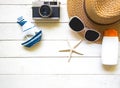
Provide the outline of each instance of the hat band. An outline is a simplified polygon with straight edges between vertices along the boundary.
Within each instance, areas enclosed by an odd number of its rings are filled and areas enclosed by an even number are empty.
[[[89,14],[87,10],[86,1],[88,0],[84,0],[83,4],[83,8],[86,15],[89,20],[94,23],[100,25],[109,25],[117,23],[119,20],[120,22],[120,19],[117,20],[109,23],[101,23],[101,20],[100,22],[98,21],[93,20]],[[90,9],[89,7],[88,9]],[[94,14],[93,13],[93,15],[94,15]]]

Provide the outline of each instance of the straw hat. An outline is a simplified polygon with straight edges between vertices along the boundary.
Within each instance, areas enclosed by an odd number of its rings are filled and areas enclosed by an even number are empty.
[[[77,16],[82,20],[86,27],[94,29],[100,32],[101,34],[102,35],[103,35],[104,30],[109,29],[116,29],[120,34],[120,0],[69,0],[67,1],[67,5],[68,13],[69,17],[76,16]],[[102,36],[101,37],[100,41],[102,40]],[[119,34],[119,38],[120,40],[120,36]]]

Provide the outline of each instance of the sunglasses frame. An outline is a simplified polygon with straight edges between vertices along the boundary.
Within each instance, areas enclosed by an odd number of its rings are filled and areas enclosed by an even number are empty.
[[[99,37],[93,41],[90,42],[94,42],[100,39],[100,37],[101,33],[93,29],[88,29],[90,28],[85,27],[85,25],[79,17],[75,16],[73,16],[72,18],[71,16],[69,23],[69,27],[73,30],[72,31],[76,32],[80,32],[84,31],[85,32],[84,35],[84,39],[88,41],[91,41],[85,38],[85,36],[87,31],[90,30],[95,32],[98,33]],[[83,24],[84,28],[82,30],[78,31],[76,31],[72,28],[71,28],[70,23],[72,19],[73,19],[76,18],[79,20],[81,20],[79,21]]]

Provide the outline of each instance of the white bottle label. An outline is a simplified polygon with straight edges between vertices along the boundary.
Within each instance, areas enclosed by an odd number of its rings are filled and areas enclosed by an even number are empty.
[[[107,65],[117,65],[118,55],[118,45],[119,47],[118,43],[119,45],[118,37],[105,37],[103,38],[102,47],[102,57],[101,55],[102,60],[102,64]]]

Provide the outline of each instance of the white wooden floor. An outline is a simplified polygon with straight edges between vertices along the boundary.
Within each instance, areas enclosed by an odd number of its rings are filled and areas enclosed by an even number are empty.
[[[32,0],[0,0],[0,88],[120,88],[120,64],[114,67],[107,66],[103,66],[101,63],[101,45],[99,44],[87,44],[86,42],[82,42],[82,44],[75,50],[77,50],[85,55],[80,56],[75,54],[74,53],[70,63],[68,63],[68,57],[69,53],[64,53],[58,52],[59,50],[68,48],[67,41],[68,39],[72,45],[76,44],[79,41],[80,37],[78,34],[72,32],[69,27],[68,24],[69,21],[67,13],[67,0],[59,0],[61,3],[61,18],[59,22],[44,22],[36,21],[32,20],[31,16],[32,12],[31,5],[32,7]],[[23,40],[20,26],[16,23],[17,19],[21,15],[25,17],[35,24],[39,29],[40,27],[43,31],[43,36],[42,41],[35,46],[29,49],[22,46],[21,47],[21,43]],[[120,58],[119,61],[120,63]]]

